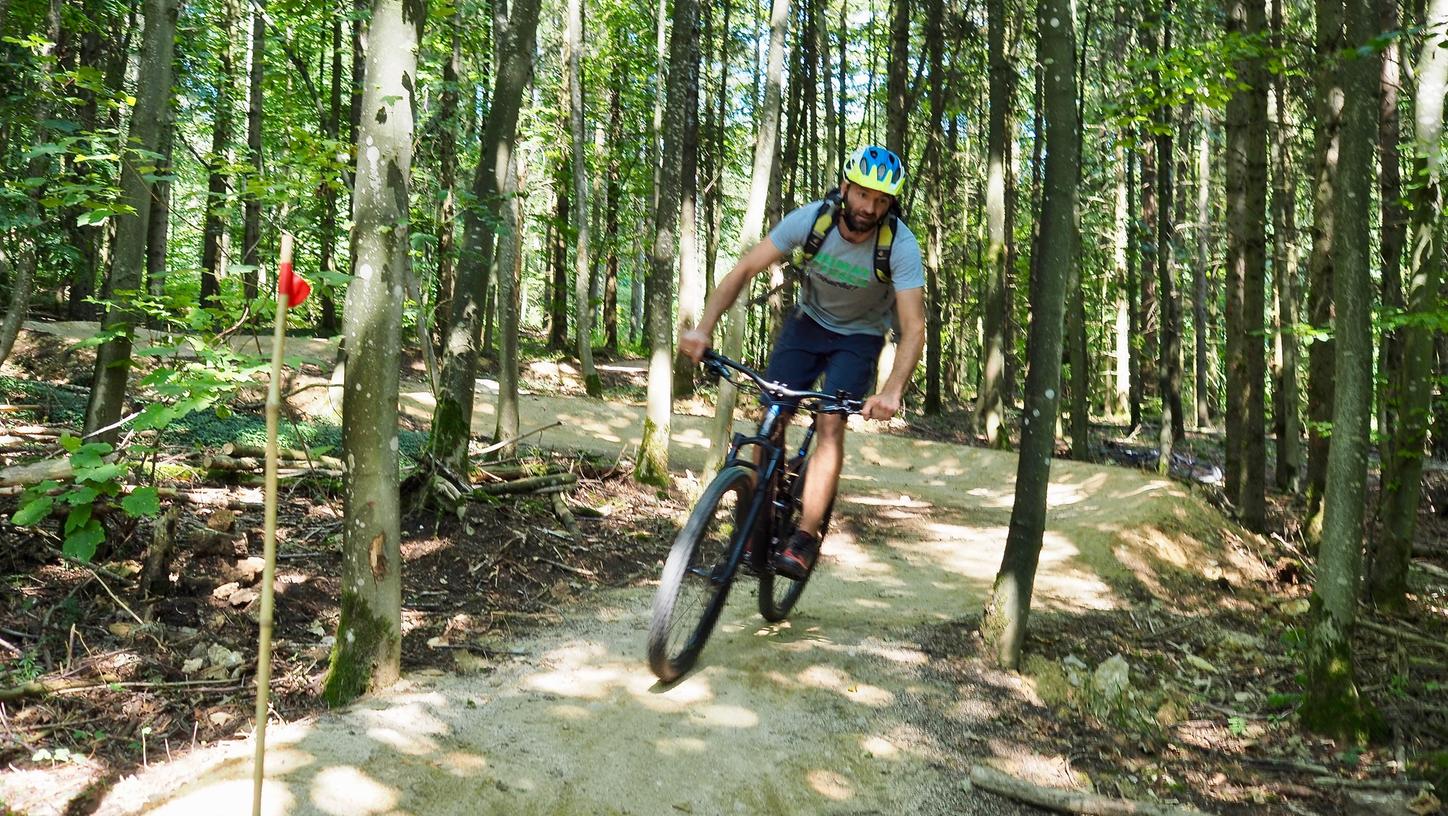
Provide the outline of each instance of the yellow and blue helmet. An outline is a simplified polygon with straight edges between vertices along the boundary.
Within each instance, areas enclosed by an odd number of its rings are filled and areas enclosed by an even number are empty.
[[[903,188],[906,174],[903,162],[895,153],[884,147],[870,145],[859,148],[845,162],[843,168],[844,178],[853,183],[894,196],[899,196]]]

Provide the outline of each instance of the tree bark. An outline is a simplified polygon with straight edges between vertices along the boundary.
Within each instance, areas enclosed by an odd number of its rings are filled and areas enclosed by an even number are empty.
[[[1176,229],[1172,222],[1174,189],[1172,121],[1172,109],[1168,104],[1157,111],[1156,153],[1158,168],[1159,198],[1155,256],[1161,308],[1160,356],[1157,363],[1158,387],[1162,402],[1162,419],[1158,437],[1158,472],[1164,475],[1169,473],[1173,444],[1184,436],[1184,421],[1181,394],[1181,299],[1174,282],[1176,260],[1175,243]],[[1165,0],[1160,18],[1163,53],[1170,53],[1172,48],[1172,2]]]
[[[908,126],[909,103],[908,72],[910,61],[910,0],[892,0],[892,14],[890,28],[890,43],[887,67],[886,108],[886,146],[904,158],[909,157]]]
[[[1316,0],[1316,53],[1320,62],[1315,71],[1315,95],[1319,106],[1316,118],[1315,172],[1313,204],[1312,250],[1309,261],[1309,317],[1314,332],[1320,334],[1309,347],[1307,486],[1307,505],[1303,533],[1313,547],[1321,536],[1323,502],[1330,445],[1330,425],[1334,393],[1334,363],[1336,342],[1332,329],[1334,318],[1334,252],[1338,190],[1338,161],[1342,106],[1341,94],[1334,95],[1338,53],[1343,45],[1343,0]]]
[[[1209,332],[1208,279],[1211,260],[1212,227],[1211,212],[1211,114],[1206,106],[1201,107],[1199,121],[1199,136],[1197,158],[1197,198],[1196,203],[1197,237],[1197,260],[1194,270],[1194,390],[1196,427],[1205,428],[1212,426],[1214,403],[1211,398],[1209,374],[1208,339]]]
[[[694,50],[697,0],[674,0],[669,41],[669,61],[662,145],[659,195],[655,216],[654,242],[650,256],[650,274],[653,284],[649,325],[650,353],[646,416],[640,446],[636,478],[645,484],[667,485],[673,387],[671,314],[676,235],[681,194],[682,156],[690,84],[695,78],[689,68]]]
[[[427,12],[420,0],[373,0],[365,42],[366,63],[360,138],[366,149],[357,158],[353,219],[355,226],[354,276],[348,290],[344,312],[345,347],[348,355],[343,401],[344,501],[345,514],[340,621],[322,695],[330,705],[339,706],[366,692],[387,687],[399,677],[401,650],[401,571],[397,425],[402,302],[394,293],[404,288],[409,260],[408,211],[418,47]]]
[[[1433,392],[1434,368],[1434,336],[1430,316],[1441,310],[1440,291],[1443,269],[1443,175],[1447,158],[1442,147],[1445,95],[1448,91],[1448,38],[1448,0],[1432,0],[1425,21],[1425,35],[1415,71],[1418,87],[1414,102],[1413,201],[1408,260],[1407,323],[1402,330],[1402,365],[1390,373],[1388,400],[1398,409],[1397,438],[1393,446],[1392,478],[1383,480],[1383,527],[1371,569],[1371,598],[1381,608],[1399,612],[1407,607],[1407,577],[1422,490],[1422,473]]]
[[[499,340],[499,392],[497,402],[494,438],[500,441],[517,440],[520,420],[519,395],[520,376],[519,357],[523,247],[521,229],[524,222],[521,195],[526,183],[526,165],[515,152],[511,155],[503,190],[506,205],[503,215],[503,232],[499,239],[497,267],[498,275],[496,294],[498,304]],[[498,458],[511,458],[517,446],[509,442],[497,450]]]
[[[757,125],[750,191],[741,227],[738,250],[741,255],[758,242],[763,231],[770,180],[773,176],[781,110],[784,49],[789,20],[790,0],[772,0],[764,82],[764,95]],[[738,391],[731,383],[721,381],[710,439],[710,450],[705,469],[707,479],[717,472],[727,452]],[[743,350],[747,317],[746,299],[741,297],[728,311],[723,351],[726,355],[737,358]]]
[[[228,179],[227,168],[231,161],[230,150],[233,134],[234,99],[236,72],[232,33],[239,17],[239,0],[226,0],[222,4],[222,16],[218,30],[223,33],[223,44],[217,54],[218,65],[216,77],[211,150],[208,156],[209,165],[202,247],[200,297],[203,306],[214,308],[219,305],[220,281],[223,276],[226,248]]]
[[[595,369],[592,353],[593,315],[590,294],[588,171],[585,147],[584,105],[582,67],[583,49],[583,21],[582,0],[568,0],[568,58],[570,117],[572,136],[575,210],[578,214],[575,262],[575,318],[576,346],[587,395],[595,397],[602,397],[602,383]]]
[[[342,12],[340,8],[332,7],[330,26],[331,52],[329,110],[325,131],[329,139],[336,143],[340,140],[342,80]],[[337,273],[336,251],[338,188],[335,179],[329,178],[323,182],[319,268],[329,273]],[[327,337],[335,335],[340,328],[331,286],[321,286],[319,293],[320,313],[318,327],[319,333]],[[440,239],[439,258],[444,257]]]
[[[696,325],[703,309],[706,288],[699,261],[698,244],[698,112],[700,52],[696,20],[694,24],[696,29],[684,67],[688,75],[685,84],[683,129],[680,140],[680,202],[677,318],[674,337]],[[686,358],[676,355],[673,388],[676,398],[693,395],[696,366]]]
[[[1402,254],[1408,217],[1403,199],[1399,154],[1402,138],[1398,108],[1401,74],[1399,38],[1386,38],[1380,57],[1380,101],[1377,123],[1377,152],[1379,175],[1381,279],[1383,311],[1389,316],[1404,309],[1405,305],[1402,271]],[[1402,349],[1401,330],[1389,327],[1384,330],[1379,351],[1380,386],[1377,403],[1377,432],[1385,442],[1382,458],[1385,482],[1392,479],[1398,408],[1386,398],[1388,373],[1402,369]],[[1377,0],[1379,17],[1378,32],[1393,32],[1399,29],[1398,0]]]
[[[263,177],[262,130],[264,115],[263,85],[265,62],[266,18],[261,9],[253,7],[247,126],[247,153],[251,176],[248,181],[260,184]],[[243,196],[243,231],[242,260],[247,269],[243,282],[244,298],[250,303],[257,295],[260,276],[261,198],[258,192],[250,191]]]
[[[471,191],[475,202],[464,214],[463,239],[443,356],[441,386],[433,416],[428,452],[455,472],[466,472],[480,331],[484,319],[483,312],[498,225],[504,218],[506,203],[501,193],[508,182],[510,161],[514,151],[520,99],[532,76],[535,34],[540,0],[515,0],[506,30],[495,29],[499,67],[491,97],[491,111],[483,132],[479,162],[475,169]]]
[[[1047,498],[1059,395],[1065,289],[1071,266],[1077,179],[1076,89],[1074,70],[1075,38],[1072,10],[1068,0],[1043,0],[1038,6],[1040,71],[1044,74],[1047,151],[1041,218],[1040,264],[1031,295],[1030,356],[1015,497],[1002,564],[984,611],[981,627],[987,653],[1006,669],[1019,667],[1036,570],[1045,528]]]
[[[1273,418],[1276,447],[1274,482],[1279,491],[1288,492],[1297,490],[1302,474],[1301,421],[1299,411],[1298,344],[1295,328],[1298,322],[1297,287],[1296,221],[1295,216],[1296,178],[1286,120],[1288,113],[1285,83],[1280,76],[1273,80],[1274,133],[1275,165],[1272,220],[1274,236],[1273,277],[1277,302],[1277,330],[1275,334],[1275,357]],[[1282,0],[1272,0],[1272,39],[1280,46],[1283,31]]]
[[[434,313],[445,318],[450,316],[455,280],[456,258],[456,213],[457,137],[460,126],[458,85],[462,74],[462,11],[456,7],[449,21],[450,52],[443,64],[443,84],[438,114],[438,202],[435,215],[437,234],[437,284],[438,292]],[[432,335],[439,338],[447,336],[448,327],[440,321],[433,326]]]
[[[1250,55],[1240,60],[1236,70],[1243,83],[1228,102],[1227,120],[1228,282],[1227,289],[1227,458],[1226,477],[1227,495],[1238,509],[1243,525],[1260,532],[1265,524],[1265,406],[1263,388],[1265,361],[1262,333],[1265,325],[1266,119],[1266,78],[1261,55]],[[1233,0],[1229,5],[1228,32],[1248,37],[1259,36],[1265,28],[1265,10],[1257,0]]]
[[[1009,435],[1004,432],[1006,377],[1006,265],[1010,252],[1006,227],[1007,125],[1010,113],[1010,78],[1014,70],[1005,53],[1005,28],[1007,24],[1004,0],[988,0],[989,113],[987,135],[986,209],[988,242],[983,300],[984,345],[981,351],[982,374],[975,412],[978,433],[985,435],[988,446],[1004,449],[1009,447]]]
[[[149,205],[153,184],[140,173],[142,159],[129,150],[123,158],[120,183],[121,199],[133,208],[134,212],[116,216],[116,234],[109,277],[109,291],[121,301],[108,309],[101,328],[114,336],[98,348],[91,394],[87,405],[84,430],[97,441],[115,442],[119,435],[118,422],[125,397],[131,360],[132,333],[142,316],[126,302],[127,294],[141,287],[151,209]],[[180,0],[147,0],[144,4],[145,27],[136,104],[131,120],[128,147],[135,151],[158,152],[163,116],[170,97],[176,23]]]
[[[610,88],[608,138],[610,148],[607,168],[605,230],[604,243],[607,248],[606,275],[602,314],[602,319],[605,331],[605,349],[612,354],[619,350],[618,313],[618,295],[620,264],[620,242],[619,228],[621,165],[619,158],[622,146],[622,98],[621,87],[624,81],[622,61],[615,61]]]
[[[1374,62],[1366,59],[1347,59],[1339,66],[1339,81],[1333,91],[1343,98],[1338,158],[1340,195],[1336,199],[1338,223],[1333,246],[1336,355],[1332,443],[1329,455],[1322,536],[1305,656],[1305,696],[1299,713],[1308,729],[1355,741],[1367,738],[1368,723],[1355,684],[1351,641],[1358,599],[1372,391],[1370,240],[1368,203],[1372,194],[1372,159],[1378,91]],[[1345,3],[1346,42],[1350,48],[1364,45],[1377,31],[1373,5],[1366,2]]]

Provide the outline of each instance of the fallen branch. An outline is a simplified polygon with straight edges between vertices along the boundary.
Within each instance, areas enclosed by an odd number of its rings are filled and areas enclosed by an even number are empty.
[[[1448,580],[1448,571],[1422,560],[1413,560],[1411,563],[1411,568],[1416,569],[1440,579]]]
[[[1371,631],[1441,650],[1448,651],[1448,643],[1441,642],[1417,633],[1405,625],[1395,626],[1390,626],[1360,617],[1357,621],[1358,625]]]
[[[57,481],[68,480],[73,477],[74,471],[68,457],[19,464],[0,469],[0,486],[28,486],[52,480]]]
[[[4,404],[0,406],[0,413],[14,413],[24,411],[31,411],[38,410],[42,407],[38,405],[22,404]]]
[[[1425,784],[1422,780],[1406,779],[1365,779],[1361,780],[1347,779],[1329,775],[1314,778],[1314,783],[1321,786],[1329,786],[1362,790],[1383,790],[1394,791],[1399,790],[1416,791],[1422,788]]]
[[[337,470],[346,469],[343,461],[336,457],[313,453],[307,450],[282,448],[277,451],[280,460],[302,461]],[[266,453],[264,447],[235,443],[225,443],[220,450],[221,455],[246,459],[254,459],[264,461]]]
[[[476,455],[484,455],[504,448],[514,444],[523,439],[541,432],[561,425],[563,421],[559,420],[547,425],[519,434],[515,437],[494,443],[478,451]]]
[[[552,508],[565,528],[575,540],[581,538],[581,531],[576,520],[570,511],[561,492],[551,493]]]
[[[569,473],[559,473],[479,486],[473,489],[473,495],[495,495],[532,492],[541,488],[575,484],[579,480],[576,475]]]
[[[1091,816],[1202,816],[1201,811],[1174,806],[1111,798],[1085,792],[1040,786],[984,766],[972,766],[970,773],[971,782],[978,787],[1006,797],[1062,813],[1086,814]]]

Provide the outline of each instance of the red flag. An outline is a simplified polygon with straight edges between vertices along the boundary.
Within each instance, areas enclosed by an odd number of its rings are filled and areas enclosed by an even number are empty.
[[[279,263],[280,270],[278,280],[278,294],[286,294],[289,308],[293,308],[301,305],[309,295],[311,288],[304,278],[296,274],[293,270],[293,263],[289,260]]]

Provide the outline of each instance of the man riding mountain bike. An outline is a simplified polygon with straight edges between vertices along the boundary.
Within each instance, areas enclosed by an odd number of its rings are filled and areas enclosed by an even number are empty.
[[[905,167],[896,154],[880,146],[864,146],[844,163],[839,191],[788,213],[765,238],[745,253],[710,296],[697,327],[680,333],[679,351],[697,364],[710,346],[710,336],[717,323],[755,276],[801,249],[804,256],[799,304],[783,324],[764,377],[796,390],[807,389],[823,374],[823,391],[863,399],[875,383],[878,356],[893,325],[900,337],[893,367],[881,388],[864,401],[862,413],[868,419],[888,420],[900,410],[904,391],[921,356],[925,339],[924,275],[918,240],[898,216],[898,198],[905,183]],[[775,559],[775,570],[797,580],[807,575],[819,554],[821,526],[835,495],[843,462],[846,416],[819,413],[816,445],[804,490],[798,528]]]

